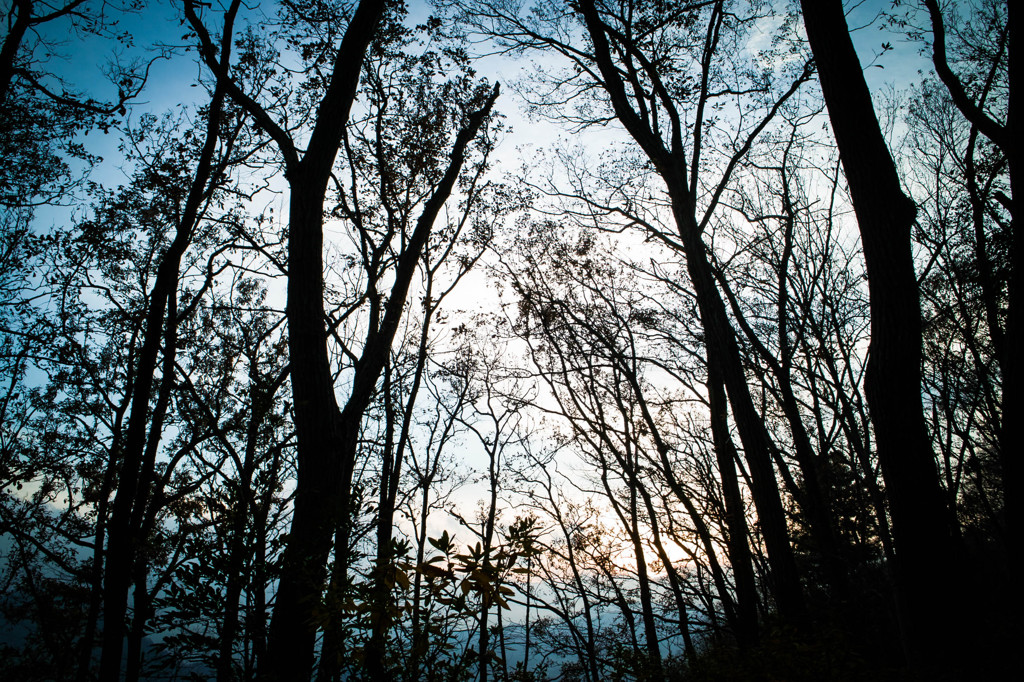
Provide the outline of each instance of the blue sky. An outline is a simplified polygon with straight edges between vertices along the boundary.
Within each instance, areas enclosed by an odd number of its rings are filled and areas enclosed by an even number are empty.
[[[117,22],[116,31],[130,34],[133,44],[125,45],[93,37],[84,40],[68,32],[68,23],[62,20],[42,28],[44,35],[58,43],[57,49],[65,57],[51,61],[51,68],[63,75],[72,88],[98,99],[111,99],[115,93],[103,77],[103,70],[113,57],[126,62],[151,59],[161,52],[164,46],[182,46],[185,29],[179,20],[178,4],[163,0],[149,3],[139,14],[123,15]],[[866,69],[869,84],[875,91],[890,85],[900,89],[918,77],[919,70],[928,68],[928,62],[919,55],[921,46],[877,25],[867,25],[879,11],[890,8],[891,0],[867,0],[857,3],[847,3],[851,8],[850,25],[864,27],[854,32],[854,39],[864,65],[874,61],[878,65]],[[164,112],[180,104],[205,99],[205,94],[195,86],[198,77],[206,75],[197,63],[194,52],[156,60],[151,69],[149,83],[133,108],[135,112],[145,111]],[[481,73],[493,79],[510,79],[519,70],[520,64],[491,59],[478,65]],[[426,0],[413,0],[409,3],[412,17],[419,20],[431,10]],[[518,118],[513,112],[520,105],[507,88],[499,108]],[[875,59],[882,52],[882,43],[889,43],[893,49]],[[100,148],[117,148],[112,140],[100,144]],[[517,140],[509,140],[508,144],[515,145]],[[94,146],[97,140],[89,139]]]

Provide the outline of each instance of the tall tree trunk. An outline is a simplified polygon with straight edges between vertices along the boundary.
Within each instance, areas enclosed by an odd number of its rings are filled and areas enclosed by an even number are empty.
[[[370,635],[365,647],[366,673],[372,679],[389,679],[386,645],[387,636],[392,624],[389,613],[393,585],[389,580],[395,559],[392,545],[395,503],[390,493],[393,483],[397,492],[401,466],[401,443],[395,446],[396,416],[393,393],[392,374],[393,369],[389,360],[384,371],[381,391],[384,410],[385,431],[380,470],[380,481],[378,493],[375,564],[371,576],[370,592],[367,600],[370,607]]]
[[[456,137],[445,173],[430,196],[396,265],[395,276],[379,328],[368,334],[362,355],[356,363],[351,392],[343,410],[338,410],[328,358],[323,311],[322,207],[331,166],[324,166],[315,183],[303,181],[308,172],[314,142],[292,178],[289,279],[287,308],[299,470],[291,532],[283,557],[283,572],[270,631],[264,676],[269,680],[307,679],[312,671],[316,630],[313,613],[321,601],[331,540],[349,507],[360,425],[390,353],[392,343],[404,311],[407,295],[421,254],[438,214],[450,195],[464,163],[467,149],[488,116],[498,95],[497,86],[482,108],[470,114],[466,124]],[[354,18],[342,46],[353,30],[366,30]]]
[[[735,469],[737,454],[728,428],[726,396],[720,375],[709,366],[708,389],[712,435],[725,504],[725,523],[727,530],[727,546],[730,563],[732,567],[736,590],[735,607],[735,635],[739,646],[743,648],[753,644],[757,636],[757,597],[755,576],[749,544],[745,508]]]
[[[307,680],[312,672],[316,631],[314,613],[321,601],[332,537],[347,507],[348,485],[352,471],[349,453],[355,453],[362,408],[341,413],[336,399],[327,348],[323,306],[323,207],[328,183],[358,85],[365,54],[385,11],[386,0],[361,0],[337,50],[328,88],[319,105],[305,156],[299,161],[289,138],[279,141],[288,160],[287,174],[291,190],[289,216],[287,315],[298,467],[292,524],[282,560],[282,572],[268,636],[267,649],[260,673],[263,680]]]
[[[355,97],[367,49],[376,34],[387,5],[387,0],[360,0],[337,49],[324,95],[318,104],[305,154],[300,153],[289,133],[231,79],[228,59],[219,54],[192,3],[185,3],[185,15],[198,36],[204,61],[240,107],[246,109],[279,146],[291,191],[289,209],[287,318],[298,470],[291,529],[282,559],[282,572],[267,641],[267,652],[261,659],[259,674],[263,680],[304,680],[311,676],[317,627],[314,614],[321,602],[332,538],[346,510],[360,419],[374,387],[392,338],[385,333],[375,339],[382,348],[367,349],[356,366],[352,396],[342,414],[337,402],[329,363],[323,305],[323,208],[328,184]]]
[[[869,286],[871,318],[871,339],[865,386],[892,519],[895,549],[897,598],[905,649],[912,663],[944,660],[955,623],[949,604],[941,595],[947,590],[956,555],[952,517],[941,488],[922,410],[920,365],[922,349],[920,310],[910,239],[917,207],[902,191],[896,168],[877,122],[870,95],[846,23],[841,0],[802,0],[804,21],[860,229]]]
[[[120,675],[128,594],[140,539],[135,532],[146,508],[163,418],[173,380],[173,363],[166,360],[172,356],[176,324],[176,301],[180,262],[191,241],[203,200],[215,175],[213,165],[226,90],[217,84],[209,109],[205,140],[175,235],[162,260],[150,295],[141,348],[136,366],[126,435],[119,454],[121,462],[109,523],[103,593],[104,632],[99,678],[105,682],[117,680]],[[150,398],[154,383],[162,336],[166,339],[163,385],[157,407],[150,415]],[[230,49],[232,10],[226,22],[223,50]]]
[[[309,166],[301,164],[291,180],[287,311],[294,414],[297,442],[298,474],[291,526],[282,561],[282,572],[268,636],[268,649],[260,675],[269,680],[308,679],[312,670],[317,626],[313,615],[321,600],[333,534],[345,508],[343,452],[354,451],[358,434],[358,423],[353,427],[350,420],[343,420],[335,396],[333,380],[327,351],[323,312],[322,214],[327,175],[310,177]],[[360,63],[364,49],[349,57]],[[352,76],[354,90],[358,69]]]
[[[720,377],[725,389],[751,476],[751,489],[771,567],[772,592],[779,612],[783,619],[795,624],[804,622],[806,611],[799,575],[788,534],[788,525],[771,457],[771,442],[762,418],[754,405],[746,379],[735,333],[728,319],[724,303],[716,286],[703,242],[699,237],[693,216],[683,213],[689,202],[669,180],[674,209],[686,252],[687,267],[695,292],[705,340],[709,371]]]
[[[617,118],[647,155],[665,183],[697,302],[710,365],[715,365],[722,378],[750,470],[753,493],[772,571],[772,590],[780,615],[789,622],[798,623],[805,621],[806,610],[796,562],[789,542],[787,521],[771,458],[771,440],[751,397],[736,339],[722,298],[716,286],[696,212],[695,190],[691,191],[678,121],[674,123],[672,149],[667,149],[661,137],[631,105],[621,71],[615,65],[605,26],[593,0],[581,0],[579,9],[592,43],[595,62]],[[722,4],[718,3],[712,24],[720,23]],[[714,52],[712,44],[707,47],[706,56]],[[695,159],[692,172],[698,173]],[[664,106],[672,105],[662,97]]]

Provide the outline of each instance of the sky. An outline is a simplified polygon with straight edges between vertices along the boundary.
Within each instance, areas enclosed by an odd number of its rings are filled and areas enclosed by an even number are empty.
[[[111,58],[124,62],[152,60],[147,86],[129,109],[128,121],[136,121],[145,113],[158,114],[204,102],[209,95],[198,83],[200,78],[209,83],[209,74],[197,62],[195,52],[181,50],[190,40],[179,14],[179,4],[166,0],[147,3],[140,12],[120,15],[113,30],[128,37],[118,42],[69,32],[69,23],[63,19],[40,27],[41,34],[53,47],[56,55],[49,66],[63,77],[71,89],[103,101],[115,94],[102,75]],[[547,121],[531,119],[514,86],[529,62],[491,56],[476,64],[480,74],[505,84],[498,106],[513,131],[504,137],[496,156],[504,170],[515,171],[538,151],[555,143],[585,145],[587,153],[596,155],[608,142],[622,138],[622,132],[614,125],[602,131],[588,131],[585,138]],[[865,0],[850,3],[850,26],[859,27],[853,34],[870,83],[875,94],[905,87],[929,66],[920,53],[921,46],[885,28],[884,23],[875,20],[880,12],[890,8],[891,0]],[[90,131],[82,140],[90,150],[105,159],[93,173],[91,178],[111,188],[126,181],[129,169],[122,168],[123,158],[118,150],[119,136],[114,128],[109,133]],[[414,21],[421,21],[431,9],[426,0],[410,0],[410,14]],[[67,208],[39,212],[40,223],[61,221],[67,218]],[[283,183],[278,194],[265,200],[279,203],[278,215],[284,215],[286,195]],[[262,6],[257,3],[247,16],[272,11],[273,5]],[[223,0],[212,0],[215,7],[224,5]],[[892,45],[892,49],[883,51],[882,44]],[[466,303],[456,299],[458,308]]]
[[[188,43],[177,4],[166,0],[148,3],[139,13],[121,15],[116,21],[115,30],[131,38],[117,44],[109,40],[70,32],[68,22],[61,20],[41,27],[40,32],[55,45],[59,56],[51,61],[51,68],[62,75],[72,90],[103,100],[114,98],[114,91],[102,74],[112,58],[125,62],[153,60],[146,88],[133,104],[131,117],[146,111],[161,113],[179,105],[205,99],[205,93],[195,85],[198,77],[208,78],[209,74],[196,63],[195,53],[182,54],[179,48]],[[864,0],[860,2],[848,2],[850,27],[860,27],[852,33],[863,64],[872,64],[865,70],[869,84],[876,93],[891,87],[898,89],[917,78],[920,70],[928,68],[928,62],[920,54],[920,46],[889,30],[874,19],[880,11],[889,9],[891,0]],[[520,146],[540,146],[564,133],[554,126],[527,118],[524,104],[511,87],[505,87],[498,106],[514,130],[505,140],[499,153],[506,162],[513,162]],[[476,68],[490,79],[513,85],[523,72],[523,61],[491,57],[477,63]],[[116,136],[93,132],[88,137],[88,144],[114,165],[118,160]],[[410,0],[410,16],[417,21],[428,14],[431,8],[426,0]],[[882,43],[891,45],[892,49],[883,53]],[[256,4],[257,11],[271,11]],[[214,6],[222,5],[224,0],[215,0]]]
[[[119,43],[93,36],[81,36],[69,31],[67,22],[55,22],[40,29],[57,53],[50,66],[64,77],[70,88],[98,99],[109,99],[114,93],[102,76],[111,57],[126,62],[152,60],[147,86],[130,108],[129,119],[136,121],[144,113],[158,114],[203,102],[208,95],[196,82],[201,78],[208,82],[209,74],[197,64],[195,52],[184,52],[181,48],[189,42],[176,3],[165,0],[148,3],[140,13],[123,15],[117,22],[116,31],[129,37]],[[891,0],[868,0],[851,4],[850,27],[859,26],[853,35],[873,91],[879,93],[891,88],[903,88],[929,66],[920,53],[921,46],[887,30],[875,19],[880,11],[890,8]],[[513,171],[535,152],[553,144],[587,144],[587,152],[595,154],[608,142],[622,137],[616,126],[579,137],[548,121],[531,119],[514,87],[505,87],[498,106],[513,131],[504,138],[497,156],[506,170]],[[82,142],[105,159],[91,178],[112,187],[127,181],[116,130],[106,133],[92,130]],[[492,56],[477,63],[480,74],[511,86],[523,73],[525,62]],[[452,298],[455,309],[497,304],[495,294],[481,295],[487,288],[479,273],[462,289],[470,293]],[[410,7],[412,20],[421,21],[431,9],[425,0],[411,0]],[[59,222],[67,217],[67,209],[55,209],[38,214],[41,221]],[[279,203],[278,215],[284,214],[286,196],[283,182],[280,193],[265,200]],[[469,454],[477,449],[468,437],[462,448]],[[452,521],[447,529],[465,536]],[[214,0],[215,7],[222,5],[222,0]],[[883,51],[883,42],[893,47]],[[475,494],[483,496],[479,485]]]
[[[121,15],[114,29],[128,37],[120,42],[69,32],[67,22],[53,22],[41,29],[59,55],[51,61],[52,68],[63,76],[72,89],[99,99],[109,99],[114,93],[102,75],[111,58],[124,62],[152,60],[147,86],[130,108],[129,121],[136,121],[143,113],[159,114],[203,102],[208,96],[204,88],[196,85],[199,79],[209,82],[209,74],[197,62],[195,53],[180,49],[191,41],[180,17],[178,3],[163,0],[148,3],[139,13]],[[929,63],[920,54],[921,46],[887,30],[882,23],[875,20],[880,11],[889,9],[891,0],[868,0],[846,4],[851,8],[849,24],[857,28],[853,35],[870,84],[875,93],[907,87]],[[609,142],[621,138],[622,132],[615,126],[580,137],[548,121],[532,119],[526,113],[525,104],[512,87],[505,87],[498,106],[513,131],[504,138],[496,156],[505,170],[514,171],[537,151],[553,144],[586,144],[587,152],[595,154]],[[91,131],[82,142],[105,159],[91,178],[112,187],[127,181],[116,130],[109,133]],[[528,62],[491,56],[476,63],[480,74],[509,86],[521,77]],[[453,307],[461,308],[485,304],[480,292],[486,290],[479,275],[467,295],[453,297]],[[413,0],[409,3],[412,20],[421,22],[431,9],[426,0]],[[66,218],[67,208],[40,212],[40,220],[57,222]],[[265,200],[279,204],[277,215],[284,215],[286,193],[282,182],[279,193]],[[273,5],[255,5],[246,17],[272,9]],[[212,0],[215,8],[224,5],[223,0]],[[893,46],[883,51],[883,43]]]
[[[132,38],[111,50],[110,42],[96,37],[81,39],[56,22],[45,28],[63,56],[52,63],[74,89],[99,99],[106,99],[114,95],[101,76],[111,54],[125,61],[136,59],[147,61],[165,51],[169,56],[156,58],[151,67],[149,84],[131,108],[130,118],[135,120],[145,112],[158,114],[205,100],[206,91],[197,85],[197,78],[208,79],[209,74],[197,64],[194,52],[186,54],[166,50],[167,46],[182,47],[186,32],[178,16],[177,6],[165,0],[149,3],[141,14],[124,16],[117,27]],[[901,89],[917,78],[919,71],[928,69],[928,63],[920,54],[920,46],[871,23],[879,11],[890,6],[889,0],[869,0],[855,5],[850,17],[851,26],[864,26],[854,32],[854,38],[871,87],[876,94],[891,88]],[[507,170],[515,170],[523,156],[557,141],[578,142],[579,138],[549,122],[530,119],[513,87],[505,87],[498,106],[513,130],[502,143],[499,157]],[[127,180],[118,149],[119,139],[115,130],[108,133],[93,131],[84,140],[90,149],[107,159],[93,175],[93,179],[111,187]],[[478,64],[479,72],[491,79],[511,85],[522,73],[523,63],[492,57]],[[461,542],[470,542],[471,536],[452,519],[439,517],[434,533],[444,529],[456,534]],[[605,131],[586,138],[593,151],[619,135],[613,131]],[[462,453],[471,460],[480,458],[479,447],[468,434],[463,440]],[[479,305],[481,287],[476,287],[467,299],[455,299],[455,307],[466,307],[475,301]],[[483,486],[477,483],[461,493],[470,499],[483,499]],[[423,0],[410,2],[413,17],[422,17],[429,9]],[[66,213],[57,210],[40,213],[40,220],[60,221]],[[284,193],[272,200],[280,202],[279,215],[283,214]],[[471,504],[462,506],[468,517],[474,511]],[[891,44],[892,50],[883,51],[882,43]]]

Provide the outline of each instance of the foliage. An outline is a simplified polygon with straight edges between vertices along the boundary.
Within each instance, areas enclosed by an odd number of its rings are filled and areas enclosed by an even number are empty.
[[[334,101],[351,22],[374,1],[288,0],[272,6],[182,4],[181,48],[157,47],[191,82],[196,100],[167,106],[141,61],[108,68],[117,96],[107,102],[63,72],[57,34],[135,55],[123,21],[157,16],[150,5],[16,0],[8,11],[10,80],[0,98],[0,624],[0,670],[18,679],[267,679],[274,674],[281,642],[297,641],[273,623],[301,611],[310,670],[289,669],[296,679],[469,681],[606,680],[882,680],[1009,677],[1019,636],[1013,420],[1020,284],[1012,126],[1011,6],[1002,0],[896,3],[879,17],[884,66],[909,37],[936,66],[890,97],[888,146],[918,211],[911,235],[921,312],[921,400],[954,554],[932,558],[960,571],[934,600],[951,614],[939,624],[959,645],[940,661],[914,659],[907,643],[901,541],[894,524],[895,489],[881,469],[878,420],[864,385],[879,329],[851,192],[795,3],[754,0],[445,0],[426,6],[385,0],[347,102]],[[491,107],[498,93],[490,74],[516,72],[497,106],[528,110],[516,133]],[[19,17],[54,11],[18,39]],[[311,576],[310,594],[296,599],[285,586]],[[295,382],[318,385],[317,400],[303,402]],[[122,579],[124,618],[118,615],[111,577]],[[309,487],[331,493],[309,514]],[[300,438],[296,427],[313,407],[319,416]]]

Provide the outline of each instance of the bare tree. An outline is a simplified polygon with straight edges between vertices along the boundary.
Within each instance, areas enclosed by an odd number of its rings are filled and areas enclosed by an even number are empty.
[[[722,54],[755,18],[727,11],[724,1],[683,6],[664,16],[658,3],[623,4],[586,1],[563,8],[555,3],[539,2],[530,16],[515,3],[489,2],[466,3],[472,25],[510,51],[540,49],[555,51],[571,63],[571,75],[552,84],[555,90],[549,101],[579,102],[578,115],[566,114],[577,125],[600,124],[613,115],[636,143],[666,188],[675,232],[655,232],[651,235],[684,253],[705,334],[709,360],[723,380],[751,473],[752,489],[773,570],[773,589],[780,614],[798,623],[806,612],[798,573],[789,542],[784,509],[772,465],[771,441],[752,399],[733,330],[708,259],[704,235],[736,167],[785,102],[811,74],[809,64],[797,70],[787,88],[777,92],[758,79],[720,68]],[[709,182],[708,117],[725,92],[752,95],[738,102],[744,124],[719,140],[724,150],[717,180]],[[684,77],[671,66],[683,54],[697,67]],[[594,100],[596,92],[602,93],[599,106]]]
[[[362,351],[354,359],[350,394],[343,407],[338,405],[329,358],[324,317],[323,238],[324,202],[338,150],[342,147],[365,56],[389,8],[385,0],[365,0],[357,5],[342,39],[335,46],[324,44],[331,72],[309,117],[312,124],[304,154],[288,130],[231,78],[229,62],[218,53],[193,4],[186,5],[186,15],[199,38],[204,61],[238,104],[249,112],[276,143],[283,158],[283,170],[292,190],[289,198],[288,315],[291,372],[299,466],[294,515],[270,631],[263,676],[268,679],[307,678],[312,669],[316,623],[314,615],[324,583],[332,538],[347,513],[361,422],[391,351],[391,344],[403,315],[407,293],[436,218],[457,182],[470,145],[489,115],[498,89],[468,105],[480,107],[468,113],[452,145],[447,164],[423,202],[412,232],[400,234],[404,246],[395,263],[394,279],[385,303],[374,280],[367,283],[366,299],[373,308]]]

